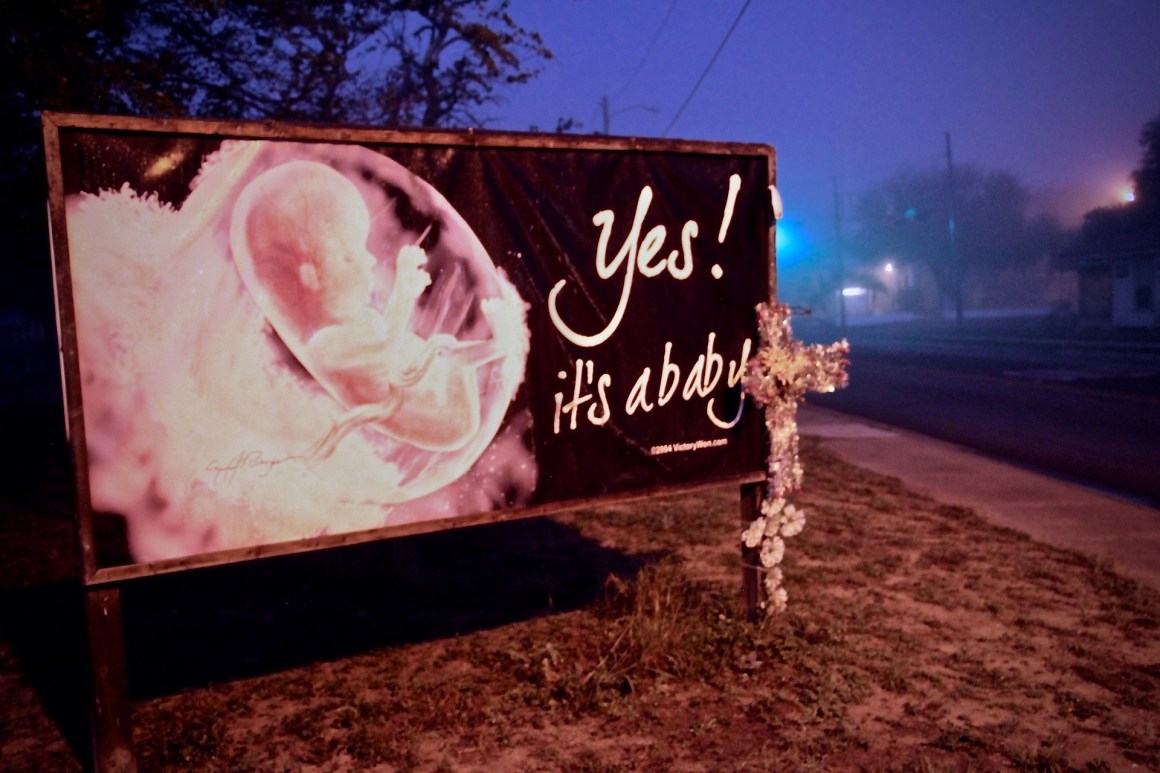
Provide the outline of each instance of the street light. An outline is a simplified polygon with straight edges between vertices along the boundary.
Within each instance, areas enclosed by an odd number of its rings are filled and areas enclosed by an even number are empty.
[[[883,284],[886,293],[890,311],[896,311],[898,306],[898,292],[900,279],[900,275],[894,262],[890,260],[883,265],[883,270],[885,277]]]

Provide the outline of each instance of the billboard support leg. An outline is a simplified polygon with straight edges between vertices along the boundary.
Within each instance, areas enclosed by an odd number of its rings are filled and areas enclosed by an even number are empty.
[[[134,773],[137,768],[132,746],[126,659],[120,588],[86,588],[85,598],[91,677],[90,727],[93,770],[97,773]]]
[[[753,624],[759,620],[759,613],[764,601],[764,593],[760,575],[759,548],[749,548],[742,544],[741,548],[742,582],[747,618]],[[763,483],[745,483],[740,488],[740,520],[743,526],[747,527],[759,516]]]

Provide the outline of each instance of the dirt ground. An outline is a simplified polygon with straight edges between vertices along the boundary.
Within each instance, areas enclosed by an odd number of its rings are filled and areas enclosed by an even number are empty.
[[[1083,555],[1055,549],[909,490],[899,482],[846,465],[813,441],[804,444],[806,531],[788,542],[785,575],[790,611],[754,627],[742,618],[737,490],[730,489],[159,578],[126,586],[124,600],[136,750],[141,770],[314,771],[1160,771],[1160,595]],[[0,518],[0,768],[15,771],[79,770],[86,745],[77,588],[66,568],[71,526],[58,494],[60,472],[40,470],[12,481]]]

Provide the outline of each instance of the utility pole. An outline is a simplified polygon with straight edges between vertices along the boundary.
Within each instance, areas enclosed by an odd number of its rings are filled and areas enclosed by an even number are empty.
[[[955,306],[956,325],[961,327],[963,318],[963,272],[956,244],[955,193],[954,171],[950,131],[946,130],[946,148],[949,207],[948,225],[949,245]]]
[[[832,177],[834,202],[835,230],[835,249],[838,267],[838,293],[840,330],[845,333],[847,326],[847,317],[845,287],[845,277],[844,248],[842,236],[842,218],[840,197],[837,176]]]
[[[610,135],[610,120],[609,99],[606,95],[601,98],[601,104],[603,123],[603,134],[606,136]]]

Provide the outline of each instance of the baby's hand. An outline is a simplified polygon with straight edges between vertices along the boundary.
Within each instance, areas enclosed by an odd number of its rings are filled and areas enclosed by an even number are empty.
[[[518,350],[524,338],[523,332],[525,328],[525,316],[523,310],[519,304],[514,304],[507,299],[499,298],[488,298],[481,301],[480,305],[482,314],[487,321],[492,331],[492,340],[498,350],[502,351],[505,355],[512,349]]]
[[[400,249],[396,262],[396,276],[395,280],[396,288],[411,297],[417,297],[431,282],[431,277],[422,267],[427,261],[425,250],[415,245],[406,245]]]

